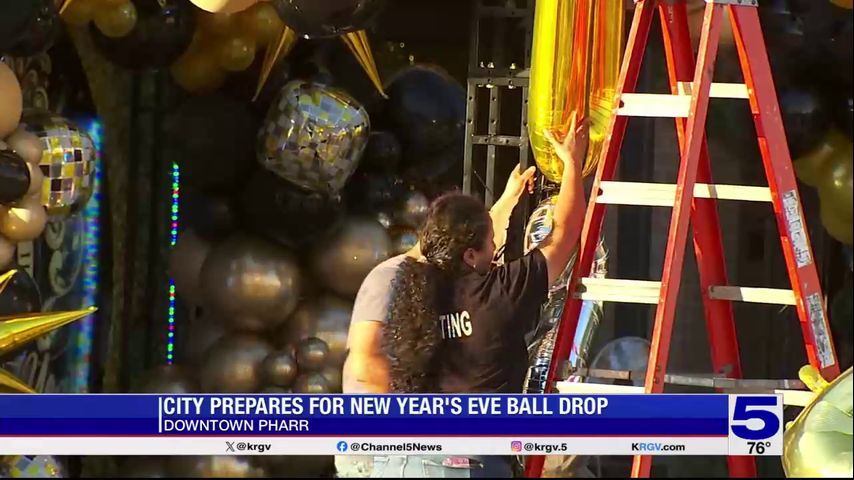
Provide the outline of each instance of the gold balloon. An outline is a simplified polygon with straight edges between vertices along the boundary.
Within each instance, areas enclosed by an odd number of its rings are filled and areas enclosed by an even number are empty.
[[[203,10],[210,12],[235,13],[247,9],[259,1],[260,0],[191,0],[193,4]]]
[[[8,207],[0,207],[0,232],[9,239],[16,242],[29,241],[39,237],[44,230],[48,217],[47,212],[40,202],[40,198],[31,196],[12,206]]]
[[[843,219],[854,220],[854,159],[850,148],[846,155],[838,155],[831,159],[827,164],[824,177],[818,187],[822,207],[832,209],[836,215]]]
[[[567,134],[572,113],[590,120],[590,146],[584,169],[585,174],[592,172],[599,158],[613,108],[622,52],[623,2],[604,0],[538,0],[535,14],[533,47],[528,98],[528,130],[537,165],[545,177],[554,182],[560,182],[563,165],[543,133],[547,130],[555,130],[559,139]]]
[[[265,46],[275,39],[284,26],[275,9],[270,2],[261,2],[236,15],[237,28],[240,34],[254,39],[258,47]]]
[[[219,65],[215,56],[198,51],[191,48],[176,61],[170,68],[171,73],[173,78],[178,85],[189,93],[200,94],[212,93],[222,86],[226,78],[226,73]]]
[[[0,393],[12,392],[13,393],[38,393],[25,382],[7,371],[0,369]]]
[[[21,87],[14,72],[4,63],[0,60],[0,139],[4,138],[14,132],[20,121],[23,109],[23,100]]]
[[[197,18],[199,32],[216,36],[226,36],[232,34],[235,28],[235,16],[228,13],[213,13],[200,11]]]
[[[17,153],[25,162],[38,166],[42,159],[44,148],[44,143],[39,137],[22,126],[18,126],[20,127],[6,139],[9,147]]]
[[[94,13],[94,21],[99,30],[107,37],[118,38],[126,36],[132,31],[136,24],[137,20],[137,12],[133,3],[128,1],[109,8],[97,8]]]
[[[65,22],[75,26],[84,26],[92,20],[95,10],[99,7],[97,0],[66,0],[60,11],[61,17]]]
[[[784,434],[784,441],[782,462],[787,477],[836,478],[851,478],[854,473],[852,466],[852,393],[852,368],[848,369],[830,384],[823,381],[813,367],[804,367],[801,372],[801,379],[817,394],[815,398],[799,415],[795,421],[788,425]]]
[[[840,157],[851,156],[852,150],[852,142],[845,135],[840,132],[835,130],[830,130],[822,139],[818,145],[793,163],[797,177],[802,182],[807,185],[816,187],[821,183],[826,174],[826,168],[832,159]]]
[[[850,0],[830,0],[832,3],[842,8],[848,9],[851,10],[854,6],[854,1]]]
[[[339,230],[335,232],[324,242],[316,246],[310,262],[317,279],[326,287],[342,296],[354,298],[363,280],[375,266],[391,256],[391,242],[385,229],[375,219],[354,217],[345,220]]]
[[[295,393],[312,394],[327,394],[332,392],[332,386],[329,381],[323,374],[316,372],[299,375],[294,383],[294,387],[293,389]]]
[[[313,299],[303,302],[289,320],[285,324],[278,337],[278,345],[298,344],[303,340],[311,337],[315,337],[323,341],[328,346],[327,365],[342,366],[347,354],[347,340],[353,303],[333,295],[326,294]]]
[[[851,245],[854,241],[854,233],[851,228],[854,227],[850,218],[846,218],[839,214],[829,202],[822,201],[820,208],[820,217],[822,224],[830,236],[847,245]]]
[[[219,45],[219,65],[226,70],[234,72],[243,71],[251,65],[255,57],[256,49],[254,41],[251,37],[239,36],[233,36],[223,40]]]

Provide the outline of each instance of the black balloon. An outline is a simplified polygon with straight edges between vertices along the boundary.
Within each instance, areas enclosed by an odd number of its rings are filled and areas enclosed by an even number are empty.
[[[32,0],[2,0],[0,3],[0,54],[8,53],[9,49],[14,47],[26,33],[33,20],[39,15],[39,2]]]
[[[432,179],[442,175],[450,168],[446,151],[463,151],[464,145],[466,110],[465,91],[459,83],[438,67],[419,65],[404,69],[392,78],[386,90],[389,97],[386,113],[392,131],[401,143],[403,148],[402,173],[417,179]]]
[[[195,29],[195,11],[189,0],[133,0],[138,16],[136,24],[129,34],[123,37],[116,38],[106,37],[94,24],[89,26],[94,43],[100,52],[112,63],[130,69],[138,70],[168,66],[178,58],[189,46]]]
[[[355,31],[364,29],[385,4],[385,0],[273,0],[273,4],[284,23],[300,34],[313,38],[332,37]]]
[[[9,281],[4,289],[0,293],[0,316],[4,316],[40,312],[42,304],[39,288],[31,276],[21,268],[17,268],[17,272]]]
[[[396,171],[401,158],[402,150],[400,143],[392,133],[385,131],[372,131],[366,149],[359,166],[361,170],[368,171],[391,173]]]
[[[357,172],[350,180],[345,190],[348,207],[355,213],[369,213],[391,208],[408,192],[407,184],[403,180],[393,175],[383,174],[375,174],[363,172]]]
[[[0,151],[0,203],[6,204],[20,200],[28,191],[30,184],[30,175],[26,163],[18,154],[11,150]]]
[[[816,92],[792,87],[781,90],[779,97],[780,109],[791,154],[795,158],[808,151],[818,143],[826,132],[830,119],[822,98]]]
[[[843,98],[834,99],[832,108],[831,109],[834,120],[839,129],[851,137],[854,137],[854,103],[852,100],[852,95],[850,90],[844,95],[842,95]]]
[[[343,216],[343,204],[340,196],[327,196],[319,193],[306,191],[282,179],[273,173],[262,169],[254,172],[245,186],[241,199],[241,209],[246,227],[260,235],[285,246],[298,247],[317,241],[333,228]]]
[[[49,49],[54,43],[61,30],[61,21],[54,0],[30,0],[35,4],[37,9],[36,13],[31,19],[26,29],[12,46],[6,49],[6,53],[16,56],[24,57],[31,56]]]
[[[255,137],[258,130],[259,122],[248,105],[216,94],[192,97],[186,101],[167,119],[166,128],[167,139],[179,162],[182,184],[207,191],[226,191],[232,189],[245,178],[245,174],[255,163]]]
[[[189,189],[182,192],[180,200],[180,208],[183,223],[191,227],[200,236],[208,240],[217,240],[226,236],[235,230],[238,219],[237,207],[232,199],[223,195],[207,194]]]

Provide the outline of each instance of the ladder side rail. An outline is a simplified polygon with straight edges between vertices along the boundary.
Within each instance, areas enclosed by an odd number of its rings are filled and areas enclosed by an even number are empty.
[[[706,3],[697,63],[692,86],[692,97],[677,181],[676,202],[673,208],[665,253],[661,292],[656,312],[644,390],[648,393],[662,393],[664,386],[664,376],[667,370],[673,324],[683,268],[690,214],[690,205],[697,176],[700,153],[705,137],[705,127],[709,98],[721,28],[722,5]],[[632,467],[632,478],[649,477],[652,458],[648,456],[635,456]]]
[[[824,378],[829,381],[840,375],[840,368],[838,363],[816,266],[788,147],[769,61],[756,8],[740,6],[728,6],[739,58],[747,87],[761,154],[769,184],[783,252],[791,284],[796,300],[796,307],[802,330],[808,358],[811,364],[820,370]]]

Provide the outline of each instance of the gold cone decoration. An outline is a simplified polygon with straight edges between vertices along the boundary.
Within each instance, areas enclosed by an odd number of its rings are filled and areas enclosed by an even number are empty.
[[[379,75],[373,54],[370,48],[366,30],[360,30],[358,31],[345,34],[341,38],[354,55],[380,94],[387,99],[388,97],[385,92],[381,81]]]
[[[10,352],[27,343],[43,335],[93,313],[97,310],[94,306],[80,310],[61,312],[44,312],[5,316],[0,317],[0,356]],[[23,393],[36,393],[21,380],[5,370],[0,369],[0,388]],[[0,275],[0,291],[1,293],[13,276],[17,273],[16,269]]]
[[[377,90],[384,98],[388,98],[384,90],[370,46],[366,30],[346,34],[340,37],[353,54],[366,73]],[[288,27],[284,26],[273,48],[273,43],[267,49],[253,100],[257,100],[273,69],[293,48],[299,40],[296,32]]]
[[[266,50],[261,72],[253,99],[253,101],[257,100],[272,70],[278,63],[283,58],[291,51],[296,44],[298,40],[296,32],[287,26],[284,26],[278,37],[274,48],[268,47]]]
[[[9,391],[17,393],[38,393],[34,390],[22,380],[7,371],[0,369],[0,392],[7,392]]]

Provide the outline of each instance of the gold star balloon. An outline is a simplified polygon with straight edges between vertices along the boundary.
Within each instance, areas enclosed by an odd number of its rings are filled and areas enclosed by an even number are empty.
[[[94,307],[90,307],[80,310],[60,312],[43,312],[4,316],[0,316],[0,357],[43,335],[73,322],[93,313],[98,309]],[[26,383],[9,372],[0,368],[0,390],[5,390],[22,393],[36,393]],[[0,293],[18,271],[14,269],[0,275]]]

